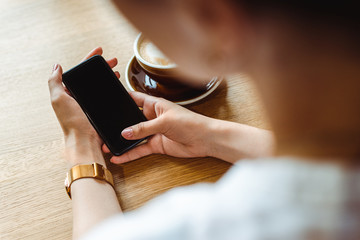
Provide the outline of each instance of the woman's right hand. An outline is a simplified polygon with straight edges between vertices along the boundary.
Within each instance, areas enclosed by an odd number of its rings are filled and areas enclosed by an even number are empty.
[[[188,158],[193,157],[202,157],[210,155],[207,148],[208,144],[206,142],[209,132],[207,128],[212,119],[193,112],[164,99],[159,98],[136,92],[130,92],[130,94],[138,106],[142,108],[144,114],[149,121],[142,122],[138,124],[122,130],[122,136],[129,140],[133,140],[151,136],[146,143],[140,145],[119,156],[113,156],[110,161],[118,164],[134,160],[153,153],[166,154],[171,156]],[[103,148],[103,152],[110,152],[104,143]]]
[[[243,158],[254,158],[268,156],[273,154],[275,147],[275,139],[272,132],[242,124],[210,118],[193,112],[176,104],[161,98],[154,97],[138,92],[130,92],[130,94],[138,106],[143,108],[143,113],[149,121],[143,122],[125,129],[122,132],[123,137],[129,140],[141,139],[146,137],[151,136],[145,144],[139,145],[120,156],[113,156],[110,162],[117,163],[123,163],[137,159],[141,157],[155,153],[166,154],[172,156],[185,158],[210,156],[218,158],[228,162],[233,163]],[[103,152],[110,152],[106,145],[103,145]]]

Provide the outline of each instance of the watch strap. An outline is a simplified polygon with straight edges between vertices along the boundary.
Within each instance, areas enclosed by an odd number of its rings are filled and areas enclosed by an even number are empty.
[[[65,180],[65,188],[68,195],[71,200],[71,184],[75,181],[82,178],[94,178],[100,180],[106,181],[108,183],[114,188],[114,184],[112,175],[110,171],[102,165],[97,163],[92,163],[94,164],[82,165],[77,165],[71,168],[69,172],[68,171],[67,176]]]

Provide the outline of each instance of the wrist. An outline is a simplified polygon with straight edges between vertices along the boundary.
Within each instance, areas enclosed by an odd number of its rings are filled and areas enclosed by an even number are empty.
[[[242,124],[220,120],[215,120],[210,126],[209,132],[211,132],[213,137],[209,138],[211,142],[209,145],[211,150],[211,156],[233,163],[243,158],[254,158],[271,156],[273,153],[275,142],[274,136],[270,131]]]
[[[100,138],[98,134],[94,131],[94,133],[91,132],[89,133],[84,132],[74,129],[65,134],[64,136],[65,142],[66,143],[69,145],[82,143],[91,144],[99,146],[101,146],[103,143],[102,139]]]
[[[69,168],[76,165],[83,164],[87,164],[98,163],[106,166],[106,164],[101,150],[101,146],[96,139],[92,139],[88,137],[79,137],[73,134],[65,136],[65,157]]]
[[[222,126],[219,120],[211,118],[206,118],[207,123],[203,125],[207,127],[206,128],[203,132],[206,134],[202,137],[204,138],[206,142],[205,142],[204,146],[206,146],[206,154],[207,156],[222,159],[222,158],[218,156],[220,155],[219,150],[219,143],[218,139],[223,137],[221,132]]]
[[[223,127],[217,119],[211,119],[209,122],[207,132],[209,133],[207,137],[206,135],[208,150],[208,156],[218,158],[223,160],[223,156],[221,156],[221,151],[219,151],[221,147],[221,141],[223,141]]]

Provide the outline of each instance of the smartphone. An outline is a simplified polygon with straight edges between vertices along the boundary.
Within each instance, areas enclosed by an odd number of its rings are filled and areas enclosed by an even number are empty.
[[[145,139],[135,140],[127,140],[121,136],[122,130],[128,127],[147,120],[127,91],[123,86],[103,57],[99,55],[96,55],[81,63],[63,74],[62,78],[64,84],[74,98],[78,103],[95,129],[109,149],[114,155],[118,156],[124,153],[134,147]]]

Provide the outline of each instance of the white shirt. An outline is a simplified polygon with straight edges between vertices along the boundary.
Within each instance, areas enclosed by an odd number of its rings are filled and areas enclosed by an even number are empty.
[[[345,170],[336,165],[311,163],[290,158],[272,158],[274,159],[243,160],[232,167],[226,175],[215,184],[199,184],[174,189],[151,201],[140,209],[127,213],[123,216],[115,216],[103,222],[88,233],[83,240],[106,239],[167,240],[218,239],[222,240],[233,239],[256,240],[260,239],[273,240],[282,239],[286,240],[309,239],[360,239],[360,169]]]

